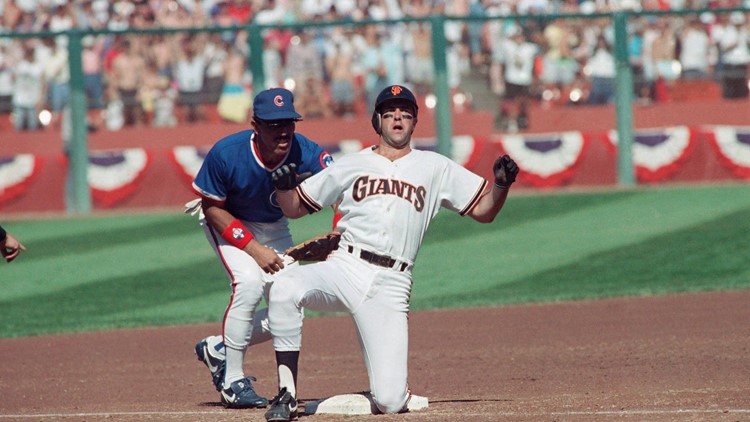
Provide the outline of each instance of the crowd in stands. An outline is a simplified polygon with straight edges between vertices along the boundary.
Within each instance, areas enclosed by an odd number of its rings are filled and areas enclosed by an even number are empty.
[[[207,0],[0,0],[0,33],[58,32],[76,28],[117,30],[147,28],[230,27],[256,22],[260,24],[380,20],[437,15],[498,17],[491,20],[448,20],[445,27],[449,88],[460,91],[463,78],[479,75],[498,99],[498,125],[510,131],[528,127],[527,106],[532,100],[605,104],[614,100],[615,80],[614,33],[609,17],[533,19],[529,15],[605,12],[616,10],[652,10],[717,9],[750,6],[748,0]],[[113,130],[126,125],[172,126],[180,122],[198,122],[207,120],[206,108],[214,106],[222,120],[247,122],[253,81],[249,65],[248,33],[242,28],[218,32],[184,32],[153,34],[110,34],[84,37],[82,58],[85,88],[94,128],[105,126]],[[389,24],[312,26],[303,29],[265,28],[262,57],[266,87],[285,86],[295,91],[296,107],[307,119],[368,113],[367,106],[384,86],[407,82],[421,98],[432,91],[433,78],[430,22]],[[706,13],[641,16],[628,22],[628,50],[635,83],[635,97],[641,101],[659,100],[659,90],[680,79],[712,79],[720,83],[724,98],[747,98],[750,53],[750,12]],[[39,129],[39,110],[48,109],[50,126],[58,125],[70,99],[67,36],[61,35],[44,38],[0,38],[0,113],[12,112],[16,130]]]

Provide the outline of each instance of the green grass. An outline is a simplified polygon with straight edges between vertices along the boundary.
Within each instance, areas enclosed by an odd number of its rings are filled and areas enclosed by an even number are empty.
[[[441,212],[431,225],[415,267],[411,309],[507,305],[506,304],[750,288],[750,184],[640,189],[601,193],[512,195],[496,222],[486,226],[448,212]],[[229,295],[228,281],[194,218],[178,213],[5,222],[5,226],[29,248],[14,263],[0,266],[0,338],[127,327],[219,322]],[[323,232],[330,227],[330,211],[290,222],[297,242]]]

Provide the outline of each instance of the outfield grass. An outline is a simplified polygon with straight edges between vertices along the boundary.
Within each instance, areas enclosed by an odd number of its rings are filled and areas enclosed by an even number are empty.
[[[639,189],[602,193],[512,195],[498,219],[492,225],[485,225],[442,211],[432,223],[414,269],[412,309],[483,306],[638,295],[750,288],[750,184]],[[8,337],[150,325],[219,322],[228,298],[229,284],[194,218],[178,213],[153,214],[13,222],[5,224],[29,249],[10,265],[0,265],[0,337]],[[324,212],[291,222],[297,242],[328,230],[331,214]]]

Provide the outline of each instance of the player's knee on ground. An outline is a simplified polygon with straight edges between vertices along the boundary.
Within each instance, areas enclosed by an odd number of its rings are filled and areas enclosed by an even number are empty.
[[[379,392],[378,394],[372,393],[372,399],[380,412],[386,414],[398,413],[405,410],[408,398],[408,394],[402,392],[398,393],[395,391],[387,391],[383,392]]]

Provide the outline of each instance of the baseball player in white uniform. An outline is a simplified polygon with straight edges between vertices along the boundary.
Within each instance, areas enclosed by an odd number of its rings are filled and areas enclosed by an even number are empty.
[[[413,265],[429,223],[441,207],[469,216],[482,223],[491,223],[503,206],[519,168],[508,155],[497,159],[493,167],[495,178],[494,185],[439,153],[411,149],[410,140],[417,122],[418,105],[413,94],[401,85],[386,87],[377,97],[372,122],[380,138],[377,146],[344,156],[333,165],[300,183],[288,169],[280,168],[271,175],[285,216],[296,218],[315,212],[340,201],[341,219],[336,227],[342,234],[339,247],[326,261],[294,268],[279,274],[270,291],[269,320],[277,361],[280,390],[265,415],[267,421],[288,421],[296,418],[297,402],[296,380],[303,321],[302,307],[320,311],[347,311],[353,318],[370,382],[372,399],[381,413],[405,412],[410,395],[407,383],[408,317]]]

